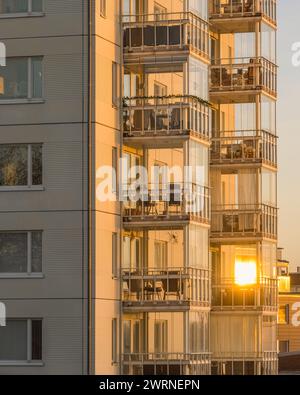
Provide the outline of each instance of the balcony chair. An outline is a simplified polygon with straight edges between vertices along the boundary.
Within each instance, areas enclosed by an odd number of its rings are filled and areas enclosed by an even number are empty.
[[[162,279],[162,286],[164,293],[164,301],[168,295],[172,295],[177,297],[177,300],[181,300],[183,295],[184,289],[184,285],[182,280],[181,282],[179,278],[170,278],[166,279]],[[181,272],[175,271],[171,271],[167,273],[169,274],[167,275],[174,276],[179,276]]]

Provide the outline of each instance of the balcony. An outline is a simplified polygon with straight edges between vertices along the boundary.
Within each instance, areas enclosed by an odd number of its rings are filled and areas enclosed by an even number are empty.
[[[189,309],[190,306],[200,306],[208,309],[210,305],[210,274],[209,270],[181,267],[179,268],[173,268],[150,269],[146,268],[133,271],[123,271],[123,309],[126,311],[164,311],[178,310],[183,311]]]
[[[227,131],[216,133],[212,140],[211,155],[211,161],[212,165],[244,164],[262,163],[272,167],[277,167],[277,137],[270,133],[265,131],[257,131],[245,130],[243,131]]]
[[[210,219],[210,197],[209,188],[194,184],[183,185],[177,182],[166,187],[158,186],[160,187],[151,186],[138,193],[134,191],[131,194],[129,186],[124,186],[122,192],[123,200],[123,224],[125,228],[169,229],[171,227],[180,229],[192,221],[209,225]]]
[[[211,361],[211,354],[203,352],[201,353],[177,353],[160,352],[156,353],[133,353],[123,354],[122,358],[124,374],[137,375],[210,375]]]
[[[211,21],[223,30],[227,28],[225,22],[233,24],[233,28],[235,32],[247,31],[254,31],[254,24],[250,22],[252,19],[259,20],[263,19],[274,27],[276,27],[277,21],[276,23],[277,17],[276,13],[277,7],[277,0],[211,0],[210,17]],[[249,30],[249,24],[253,28]],[[227,20],[231,18],[231,22]]]
[[[211,237],[215,239],[234,238],[267,238],[277,240],[277,216],[278,210],[277,208],[265,205],[249,205],[245,204],[243,205],[226,205],[216,206],[212,211],[212,224]]]
[[[261,278],[257,284],[240,286],[236,284],[234,279],[223,279],[221,284],[212,285],[212,302],[213,310],[256,310],[263,311],[267,310],[277,312],[277,279]]]
[[[278,357],[277,353],[272,351],[268,352],[227,352],[213,353],[212,360],[212,375],[278,375]]]
[[[209,32],[208,23],[203,20],[191,12],[179,12],[174,13],[135,15],[127,15],[123,16],[123,48],[125,56],[125,60],[133,55],[154,56],[160,55],[173,56],[177,53],[195,54],[207,61],[209,60]]]
[[[210,91],[212,100],[215,99],[221,103],[229,103],[233,101],[240,102],[249,102],[253,101],[253,95],[263,92],[275,98],[277,97],[277,66],[263,57],[259,58],[246,58],[224,59],[214,60],[211,69]]]
[[[182,147],[183,141],[191,137],[196,138],[208,143],[210,138],[209,121],[209,115],[210,111],[209,104],[191,96],[171,96],[169,97],[148,97],[142,98],[136,97],[123,100],[123,129],[124,143],[128,145],[152,147],[158,148],[169,147]]]

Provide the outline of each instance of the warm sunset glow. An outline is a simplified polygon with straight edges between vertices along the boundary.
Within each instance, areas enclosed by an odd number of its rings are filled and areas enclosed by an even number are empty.
[[[256,283],[257,279],[256,265],[256,261],[255,260],[250,258],[238,257],[235,262],[235,284],[240,286],[247,285],[251,285]]]

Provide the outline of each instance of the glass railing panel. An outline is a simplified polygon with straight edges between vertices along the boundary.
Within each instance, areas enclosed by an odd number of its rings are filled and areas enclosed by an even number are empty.
[[[256,284],[242,286],[235,284],[235,279],[223,279],[220,281],[216,281],[212,286],[212,304],[214,307],[227,308],[231,308],[231,307],[251,309],[252,308],[262,308],[260,309],[269,308],[276,310],[277,308],[277,280],[268,278],[260,278]]]
[[[135,193],[130,190],[130,185],[123,185],[122,188],[123,213],[124,221],[144,221],[159,220],[163,219],[168,220],[185,220],[191,217],[202,222],[208,223],[210,218],[210,197],[209,188],[204,186],[188,183],[185,185],[178,183],[173,183],[165,187],[154,185],[145,186]]]
[[[201,138],[208,140],[210,138],[209,117],[210,110],[208,104],[201,101],[195,98],[187,96],[169,96],[171,97],[153,98],[127,98],[123,100],[123,128],[125,137],[134,137],[162,135],[186,135],[192,132],[196,134]]]
[[[230,59],[218,59],[214,60],[211,69],[210,87],[212,92],[217,91],[227,91],[252,90],[263,89],[275,96],[277,92],[277,66],[264,58],[234,58]]]
[[[263,161],[271,165],[276,166],[277,164],[277,137],[265,131],[242,130],[242,131],[234,130],[236,131],[213,132],[211,151],[211,159],[213,163],[229,163],[248,162]]]
[[[129,271],[125,269],[123,272],[123,301],[127,304],[154,305],[166,305],[187,303],[192,304],[200,304],[204,306],[209,306],[210,301],[208,292],[210,279],[208,270],[179,267],[181,268],[174,267],[172,268],[165,268],[151,269],[147,268]]]
[[[180,13],[170,13],[164,14],[157,18],[157,14],[133,15],[127,15],[123,17],[123,46],[125,51],[129,52],[147,50],[167,50],[189,49],[208,59],[209,57],[209,32],[208,23],[191,12],[182,12]]]
[[[269,20],[274,24],[276,24],[277,17],[276,13],[277,5],[277,0],[210,0],[210,14],[212,18],[222,18],[245,17],[250,17],[262,15]]]
[[[228,237],[240,235],[258,236],[261,235],[272,238],[277,238],[277,208],[269,206],[263,205],[239,204],[241,205],[222,205],[213,207],[212,212],[212,236],[221,236]]]

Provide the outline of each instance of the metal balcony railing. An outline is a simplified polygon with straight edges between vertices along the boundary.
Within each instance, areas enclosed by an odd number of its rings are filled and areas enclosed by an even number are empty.
[[[211,68],[210,88],[211,92],[228,91],[242,91],[263,90],[276,97],[277,95],[277,65],[262,57],[259,58],[239,58],[219,59],[213,60]]]
[[[236,131],[226,131],[213,133],[211,152],[211,161],[213,164],[240,163],[245,163],[262,162],[275,167],[277,166],[277,136],[265,131],[247,130],[240,131],[234,130]]]
[[[277,360],[278,356],[277,352],[273,351],[246,351],[240,352],[236,351],[238,352],[214,352],[212,358],[215,360],[226,360],[231,361],[238,360],[242,361],[253,360],[267,361],[268,360]]]
[[[124,374],[156,375],[180,375],[187,374],[208,375],[210,374],[211,360],[211,353],[205,352],[194,353],[166,352],[158,352],[156,353],[124,353],[122,356],[122,361]]]
[[[131,98],[125,98],[123,101],[123,125],[124,137],[154,137],[161,136],[166,137],[195,135],[202,139],[209,140],[210,136],[209,117],[210,109],[208,104],[190,96],[172,96],[168,97],[149,97],[141,98],[137,97]]]
[[[277,0],[210,0],[210,15],[212,19],[219,18],[250,17],[259,16],[261,15],[275,25],[276,25],[277,15],[276,16],[277,6]]]
[[[210,191],[208,187],[198,185],[189,183],[184,184],[176,183],[172,183],[166,186],[161,186],[151,185],[140,190],[139,192],[130,190],[130,186],[126,185],[122,187],[123,215],[123,219],[125,223],[137,222],[141,223],[146,222],[154,222],[164,224],[164,221],[179,221],[193,220],[208,224],[210,219]]]
[[[252,205],[245,204],[241,205],[227,205],[215,206],[212,210],[212,223],[211,228],[212,237],[237,237],[241,236],[246,237],[264,237],[273,239],[277,239],[277,217],[278,209],[274,207],[262,204]]]
[[[127,307],[136,306],[155,307],[185,304],[192,305],[200,305],[206,307],[210,307],[210,274],[209,270],[180,267],[174,267],[170,268],[150,269],[146,268],[129,271],[123,270],[123,302]]]
[[[222,279],[221,283],[217,280],[215,280],[216,284],[212,284],[212,306],[224,310],[240,309],[247,310],[268,310],[277,311],[277,306],[278,302],[277,300],[278,284],[277,279],[272,279],[263,277],[258,280],[257,284],[247,285],[240,286],[236,284],[234,279]]]
[[[209,59],[209,24],[191,12],[179,12],[177,13],[151,14],[137,15],[123,15],[123,47],[125,53],[148,51],[154,51],[157,53],[161,51],[169,51],[188,50],[198,54],[204,58]]]

